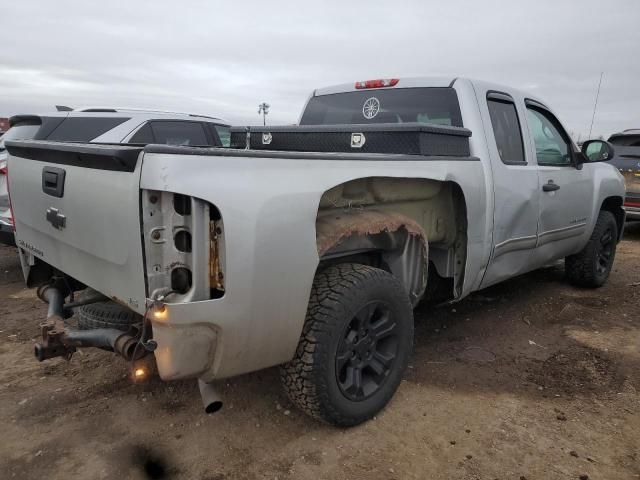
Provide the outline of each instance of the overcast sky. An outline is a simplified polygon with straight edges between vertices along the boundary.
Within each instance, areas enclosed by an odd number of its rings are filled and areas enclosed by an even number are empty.
[[[437,75],[466,76],[503,83],[527,90],[546,100],[576,137],[588,133],[600,71],[605,71],[593,133],[605,135],[627,128],[640,128],[640,0],[596,1],[529,0],[525,1],[338,1],[290,2],[268,1],[126,1],[7,0],[0,10],[0,116],[50,110],[56,104],[75,106],[123,106],[186,111],[222,117],[236,124],[260,122],[256,106],[264,100],[271,104],[270,123],[295,123],[303,105],[313,88],[369,78]]]

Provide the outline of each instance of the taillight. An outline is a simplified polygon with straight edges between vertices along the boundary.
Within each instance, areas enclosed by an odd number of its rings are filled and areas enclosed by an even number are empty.
[[[355,83],[355,88],[358,89],[383,88],[386,87],[392,87],[396,85],[399,81],[396,77],[391,79],[378,79],[374,80],[360,81]]]
[[[9,202],[9,207],[11,215],[10,221],[13,226],[14,231],[15,229],[15,223],[13,210],[11,200],[10,190],[9,187],[8,168],[8,164],[5,164],[5,166],[0,168],[0,174],[5,175],[6,178],[5,181],[7,189],[8,200]]]
[[[214,205],[200,199],[177,193],[151,190],[143,190],[142,199],[142,206],[148,297],[157,298],[171,292],[176,295],[172,297],[171,302],[186,302],[212,299],[222,297],[225,291],[224,264],[224,227],[220,213]]]

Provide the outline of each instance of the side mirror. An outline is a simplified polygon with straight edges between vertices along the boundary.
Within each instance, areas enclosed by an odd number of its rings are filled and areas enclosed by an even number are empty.
[[[587,162],[601,162],[611,160],[614,156],[614,150],[612,145],[606,141],[598,140],[588,140],[583,143],[581,150]]]

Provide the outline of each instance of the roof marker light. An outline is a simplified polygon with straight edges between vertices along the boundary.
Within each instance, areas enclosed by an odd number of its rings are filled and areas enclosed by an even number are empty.
[[[382,88],[387,87],[393,87],[399,82],[399,78],[394,78],[390,79],[380,79],[363,81],[359,81],[355,83],[355,88],[358,89]]]

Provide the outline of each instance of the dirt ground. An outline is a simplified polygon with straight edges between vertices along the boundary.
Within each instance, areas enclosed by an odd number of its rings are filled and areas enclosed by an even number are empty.
[[[222,382],[220,388],[226,404],[222,411],[210,416],[204,415],[195,382],[162,383],[157,377],[136,385],[129,380],[126,363],[106,352],[85,349],[68,362],[59,358],[38,364],[32,356],[33,344],[45,309],[32,290],[25,290],[14,250],[1,247],[0,251],[0,363],[0,478],[84,479],[181,478],[204,480],[243,479],[571,479],[640,479],[640,224],[628,228],[608,285],[598,290],[575,289],[564,283],[561,263],[490,288],[452,306],[416,310],[416,344],[410,367],[394,399],[376,419],[352,429],[338,429],[315,422],[290,406],[280,388],[276,368]]]

